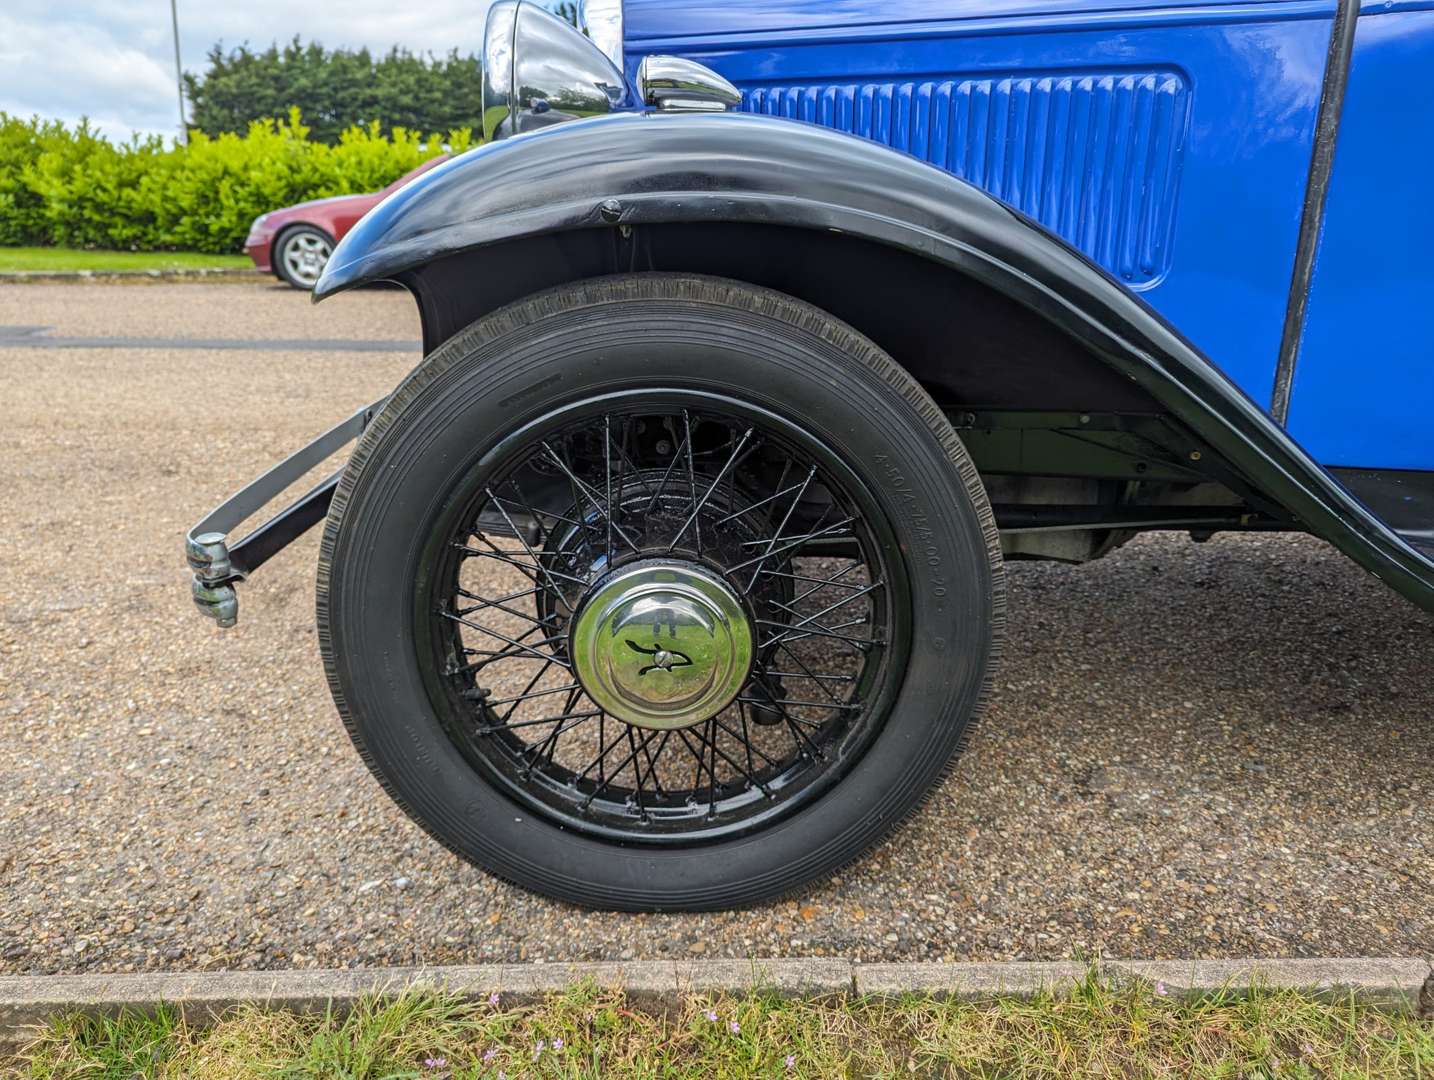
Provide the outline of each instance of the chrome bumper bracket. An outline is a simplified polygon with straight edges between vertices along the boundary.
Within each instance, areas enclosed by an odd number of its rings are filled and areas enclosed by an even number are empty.
[[[363,407],[272,468],[225,501],[189,530],[186,539],[186,559],[193,573],[191,592],[195,605],[221,627],[231,627],[237,622],[238,600],[234,586],[324,517],[343,471],[342,467],[234,544],[229,544],[228,533],[266,506],[311,469],[361,435],[386,398]]]

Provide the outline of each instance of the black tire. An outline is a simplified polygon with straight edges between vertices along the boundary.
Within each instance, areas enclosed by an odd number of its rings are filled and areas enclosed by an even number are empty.
[[[273,244],[271,261],[275,274],[291,286],[304,291],[311,291],[333,251],[335,240],[328,232],[316,226],[300,225],[287,228],[278,235]]]
[[[727,280],[687,275],[640,274],[585,281],[522,299],[473,323],[426,358],[397,389],[359,442],[331,505],[319,560],[317,613],[321,650],[336,705],[361,755],[389,794],[429,834],[459,855],[524,888],[580,905],[621,910],[705,910],[745,905],[787,894],[840,870],[914,811],[957,758],[988,695],[1004,620],[1004,578],[996,528],[979,476],[949,423],[917,383],[872,342],[824,312],[782,294]],[[494,466],[499,442],[540,417],[602,394],[720,393],[800,427],[857,476],[893,556],[892,572],[909,620],[887,707],[873,722],[871,737],[820,794],[771,823],[712,840],[651,845],[611,842],[521,804],[479,767],[455,737],[420,647],[432,552],[464,483]]]

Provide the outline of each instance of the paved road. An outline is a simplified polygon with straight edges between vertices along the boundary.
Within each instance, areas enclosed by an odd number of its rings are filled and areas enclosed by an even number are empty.
[[[1426,955],[1434,950],[1434,682],[1434,623],[1319,543],[1303,537],[1146,538],[1087,568],[1013,564],[1013,612],[999,699],[955,774],[897,839],[805,899],[727,915],[635,917],[577,911],[500,885],[436,847],[389,804],[349,746],[327,697],[312,633],[314,535],[283,554],[244,590],[241,626],[221,633],[192,612],[179,548],[183,529],[212,503],[315,432],[393,385],[412,353],[136,347],[41,349],[0,345],[0,721],[0,972],[29,972],[752,954],[957,959],[1337,954]],[[305,297],[265,285],[0,286],[0,326],[44,326],[57,336],[412,341],[418,326],[405,294],[368,291],[312,308]]]

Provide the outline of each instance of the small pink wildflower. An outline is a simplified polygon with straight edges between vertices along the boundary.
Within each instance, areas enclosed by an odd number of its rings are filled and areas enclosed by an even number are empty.
[[[554,1051],[561,1051],[564,1046],[564,1042],[561,1037],[557,1037],[552,1040],[551,1046]]]
[[[710,1022],[715,1022],[718,1020],[718,1016],[715,1010],[709,1008],[704,1013],[705,1018]]]
[[[545,1041],[540,1039],[536,1044],[533,1053],[533,1059],[537,1060],[545,1048]]]
[[[740,1032],[740,1026],[737,1020],[733,1020],[729,1022],[729,1028],[731,1032],[735,1034]]]
[[[482,1061],[486,1063],[490,1062],[498,1053],[498,1047],[491,1047],[486,1050],[482,1056]]]
[[[439,1069],[444,1067],[448,1064],[445,1057],[429,1057],[424,1059],[424,1065],[430,1069]]]
[[[785,1057],[784,1062],[785,1068],[789,1070],[794,1068],[796,1059],[794,1054],[789,1054]]]
[[[488,998],[488,1004],[495,1007],[499,1005],[500,997],[497,992],[491,992]]]
[[[1155,991],[1158,996],[1167,996],[1167,988],[1163,981],[1158,981],[1155,988]]]

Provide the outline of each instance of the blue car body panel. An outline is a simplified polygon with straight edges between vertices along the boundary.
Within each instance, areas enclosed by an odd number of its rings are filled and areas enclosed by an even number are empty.
[[[1135,290],[1191,339],[1261,406],[1270,403],[1335,3],[1103,3],[1099,12],[1077,3],[1000,0],[920,0],[898,4],[739,0],[716,7],[659,0],[626,0],[626,42],[630,66],[652,51],[685,55],[716,69],[744,91],[746,109],[823,123],[888,144],[948,169],[1038,220]]]
[[[1160,312],[1263,408],[1271,405],[1336,5],[1334,0],[1187,3],[1175,0],[931,0],[725,0],[721,3],[624,0],[624,44],[630,73],[648,53],[682,54],[718,70],[744,92],[742,109],[826,125],[911,153],[986,189],[1079,249]],[[1434,109],[1421,91],[1434,58],[1434,14],[1430,0],[1381,0],[1363,5],[1306,321],[1300,333],[1289,426],[1316,459],[1329,466],[1434,470],[1434,441],[1427,418],[1434,414],[1434,307],[1425,249],[1434,238]]]
[[[1434,97],[1428,92],[1430,67],[1434,59],[1434,10],[1419,10],[1366,16],[1360,19],[1302,345],[1294,380],[1289,429],[1315,458],[1328,465],[1434,471],[1434,221]]]

